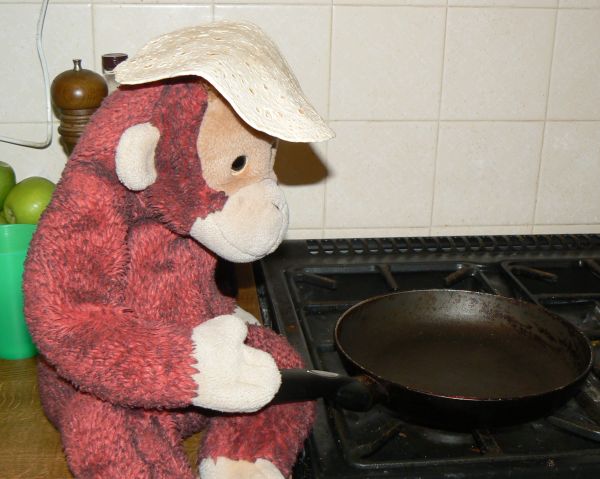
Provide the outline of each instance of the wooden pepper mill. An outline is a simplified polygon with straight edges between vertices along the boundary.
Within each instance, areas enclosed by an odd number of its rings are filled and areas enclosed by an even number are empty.
[[[74,68],[58,75],[53,81],[51,87],[51,95],[60,123],[58,130],[63,146],[69,156],[86,126],[91,116],[100,105],[102,101],[108,94],[108,90],[106,82],[102,76],[92,71],[81,68],[81,59],[73,59]]]

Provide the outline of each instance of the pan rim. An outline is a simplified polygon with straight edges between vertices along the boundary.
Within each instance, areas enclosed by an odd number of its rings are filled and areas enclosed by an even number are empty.
[[[570,388],[582,382],[589,373],[593,364],[593,350],[589,339],[578,329],[572,324],[558,315],[539,305],[511,297],[475,291],[459,289],[418,289],[414,290],[397,291],[374,296],[361,301],[355,304],[342,313],[336,322],[334,333],[335,345],[346,360],[371,377],[378,381],[391,384],[395,387],[420,395],[456,401],[470,401],[480,403],[506,403],[511,402],[533,400],[546,395],[557,394]],[[585,351],[587,362],[581,373],[569,382],[557,388],[549,389],[528,395],[501,397],[483,397],[455,395],[447,395],[408,386],[385,378],[358,363],[346,352],[341,343],[339,335],[342,323],[351,313],[369,303],[381,300],[388,297],[413,294],[427,294],[442,293],[446,294],[465,293],[471,296],[482,296],[514,304],[525,309],[534,310],[545,314],[564,326],[578,337],[585,346]]]

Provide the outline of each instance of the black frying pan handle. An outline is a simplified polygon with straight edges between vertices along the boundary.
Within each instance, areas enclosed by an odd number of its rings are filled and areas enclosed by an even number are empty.
[[[282,378],[281,386],[271,403],[276,404],[324,398],[334,401],[337,406],[354,411],[366,411],[372,408],[374,404],[382,399],[386,395],[383,387],[367,376],[360,376],[352,377],[326,371],[302,369],[285,369],[280,371]]]

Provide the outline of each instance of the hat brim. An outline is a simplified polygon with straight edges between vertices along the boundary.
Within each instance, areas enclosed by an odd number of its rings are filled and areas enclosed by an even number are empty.
[[[241,118],[253,128],[283,140],[295,142],[315,142],[327,140],[335,135],[306,99],[295,76],[274,43],[256,26],[250,23],[228,22],[219,22],[176,31],[159,37],[149,42],[133,57],[119,65],[115,70],[117,83],[133,85],[186,75],[200,76],[210,83],[231,105]]]

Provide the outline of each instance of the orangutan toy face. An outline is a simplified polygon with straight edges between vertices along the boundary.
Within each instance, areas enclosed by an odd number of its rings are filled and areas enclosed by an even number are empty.
[[[190,235],[219,255],[231,261],[238,262],[252,261],[272,252],[280,243],[288,226],[288,208],[282,190],[277,186],[276,177],[273,171],[277,142],[275,138],[254,129],[241,120],[226,101],[217,94],[209,93],[207,110],[200,128],[197,144],[198,154],[201,162],[204,179],[211,189],[223,192],[228,196],[222,209],[211,213],[204,218],[197,218],[191,227]]]
[[[197,81],[165,86],[150,121],[134,125],[123,132],[116,153],[116,171],[121,182],[130,190],[141,192],[147,203],[175,233],[190,236],[221,257],[234,262],[251,262],[269,254],[280,244],[288,226],[288,207],[273,170],[277,141],[274,137],[254,129],[241,119],[226,100],[207,85]]]

